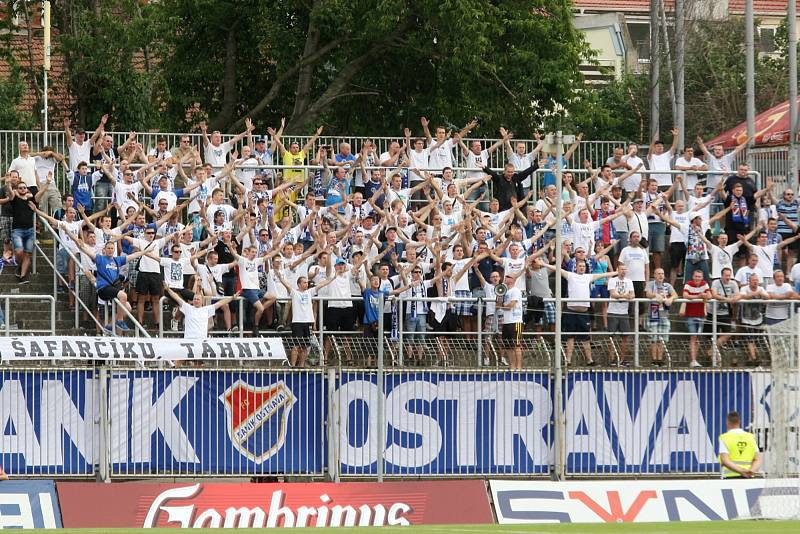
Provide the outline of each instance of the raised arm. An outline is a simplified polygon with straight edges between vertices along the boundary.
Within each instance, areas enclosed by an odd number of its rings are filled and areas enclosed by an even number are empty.
[[[323,126],[319,126],[316,130],[314,135],[310,138],[304,146],[303,149],[307,153],[314,145],[319,138],[323,131]]]

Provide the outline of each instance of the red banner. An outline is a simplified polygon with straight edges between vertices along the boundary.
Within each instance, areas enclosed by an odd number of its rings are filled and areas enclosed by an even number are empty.
[[[64,528],[247,528],[410,525],[425,524],[491,524],[493,520],[484,481],[467,481],[394,482],[378,483],[288,483],[280,484],[189,483],[181,484],[127,483],[102,484],[96,483],[56,483]]]

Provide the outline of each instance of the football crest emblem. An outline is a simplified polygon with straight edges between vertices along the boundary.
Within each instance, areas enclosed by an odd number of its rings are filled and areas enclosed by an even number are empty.
[[[255,463],[260,464],[275,454],[285,443],[288,419],[292,406],[297,400],[293,393],[283,381],[263,387],[253,387],[239,379],[219,397],[225,407],[228,433],[235,448],[243,455]]]

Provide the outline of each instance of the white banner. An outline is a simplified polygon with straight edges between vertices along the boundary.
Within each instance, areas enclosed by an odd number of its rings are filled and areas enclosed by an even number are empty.
[[[585,523],[660,522],[724,520],[755,517],[762,518],[784,518],[798,513],[798,481],[789,479],[713,480],[653,480],[632,481],[586,481],[564,482],[491,480],[490,485],[499,524],[550,523],[566,522]]]
[[[166,338],[132,338],[65,336],[24,336],[20,337],[0,337],[0,361],[59,360],[130,361],[134,362],[196,360],[286,360],[286,353],[281,338],[218,338],[200,339]]]

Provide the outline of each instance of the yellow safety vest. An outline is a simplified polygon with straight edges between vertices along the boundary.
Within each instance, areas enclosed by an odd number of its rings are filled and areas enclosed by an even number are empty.
[[[729,432],[720,435],[720,439],[728,449],[729,459],[735,464],[746,469],[750,469],[758,451],[758,447],[754,435],[747,432]],[[731,470],[721,464],[720,459],[722,478],[731,478],[742,477],[739,473]]]

